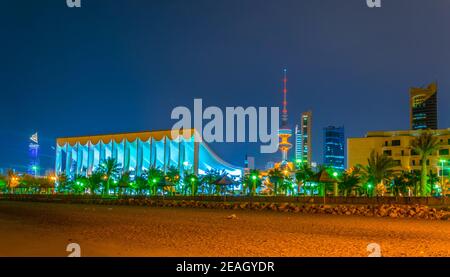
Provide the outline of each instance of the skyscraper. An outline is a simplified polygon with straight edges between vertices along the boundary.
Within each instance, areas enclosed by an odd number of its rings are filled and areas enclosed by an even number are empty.
[[[344,127],[329,126],[329,127],[324,128],[324,146],[323,151],[324,159],[323,161],[324,165],[329,166],[335,169],[340,170],[345,170],[345,140]]]
[[[301,161],[302,159],[302,136],[301,127],[297,124],[295,128],[295,160],[297,161]]]
[[[30,138],[29,151],[29,160],[30,160],[28,168],[27,173],[31,175],[38,176],[39,174],[40,167],[39,156],[39,144],[38,133],[34,133]]]
[[[424,88],[410,88],[410,125],[412,130],[427,129],[432,129],[434,130],[438,128],[437,107],[437,83],[433,83]]]
[[[302,113],[301,120],[301,150],[300,148],[301,154],[301,161],[304,162],[311,163],[312,159],[312,111],[310,111]]]

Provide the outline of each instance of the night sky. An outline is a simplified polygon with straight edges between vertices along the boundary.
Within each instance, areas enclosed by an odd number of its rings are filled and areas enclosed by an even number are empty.
[[[27,163],[28,137],[36,130],[40,133],[43,169],[53,167],[56,137],[168,129],[176,122],[170,119],[171,110],[180,105],[192,107],[194,98],[202,98],[205,106],[281,106],[282,70],[288,68],[288,107],[291,126],[300,121],[300,114],[310,108],[313,112],[313,160],[322,162],[322,128],[329,125],[345,125],[347,137],[363,136],[369,130],[401,130],[409,128],[408,94],[410,86],[423,86],[433,81],[439,81],[439,128],[449,128],[450,78],[450,0],[383,0],[383,8],[368,9],[364,0],[83,0],[81,9],[68,9],[64,0],[0,0],[0,92],[1,98],[0,121],[0,168],[13,167],[22,171]],[[268,160],[280,160],[280,155],[259,155],[259,144],[215,144],[211,147],[228,162],[241,166],[246,153],[256,157],[258,166],[263,167]]]

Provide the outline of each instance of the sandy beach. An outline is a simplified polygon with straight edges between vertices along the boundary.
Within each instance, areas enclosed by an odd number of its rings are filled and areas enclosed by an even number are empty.
[[[30,203],[20,202],[0,202],[0,256],[67,256],[66,247],[69,243],[78,243],[81,247],[81,256],[205,256],[209,257],[244,256],[310,256],[314,257],[329,256],[348,256],[353,257],[368,256],[367,245],[371,243],[379,243],[383,256],[450,256],[450,221],[358,217],[350,216],[295,214],[264,211],[239,211],[200,209],[135,207]],[[232,214],[236,214],[237,218],[227,219]]]

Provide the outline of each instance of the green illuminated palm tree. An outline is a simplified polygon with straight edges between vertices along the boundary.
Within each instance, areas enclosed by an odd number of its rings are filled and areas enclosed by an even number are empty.
[[[297,170],[295,174],[295,178],[296,178],[298,190],[298,195],[300,194],[301,188],[306,183],[311,181],[314,175],[314,173],[312,169],[308,163],[302,163]]]
[[[247,195],[253,196],[256,194],[256,190],[262,185],[262,181],[260,177],[260,171],[255,169],[251,170],[243,177],[242,184],[244,191]]]
[[[427,160],[433,153],[439,149],[440,144],[437,137],[433,136],[431,132],[426,131],[422,133],[411,142],[411,146],[413,150],[421,156],[421,172],[420,195],[423,196],[428,196],[431,190],[427,185],[428,174],[427,169]]]
[[[148,185],[150,189],[150,194],[154,196],[157,195],[158,189],[158,188],[163,180],[164,176],[164,172],[160,169],[155,167],[151,167],[147,172],[147,179]]]
[[[8,184],[8,178],[6,176],[2,175],[0,175],[0,191],[3,192],[7,192],[8,188],[7,182]]]
[[[346,197],[352,194],[355,190],[359,184],[361,179],[360,174],[360,167],[356,167],[349,170],[344,171],[340,177],[338,182],[339,190],[339,191],[343,192],[344,196]]]
[[[392,178],[393,174],[393,168],[395,167],[395,163],[393,159],[385,155],[381,155],[376,152],[372,150],[369,157],[367,166],[362,167],[362,175],[364,180],[369,183],[374,187],[380,184],[384,186],[386,182]]]
[[[100,165],[100,170],[104,175],[104,177],[106,185],[104,189],[104,194],[109,194],[109,190],[111,183],[112,179],[116,177],[116,176],[120,174],[120,169],[121,165],[119,163],[118,164],[116,159],[110,157],[103,161]]]
[[[103,179],[104,175],[101,171],[97,170],[96,170],[88,177],[86,187],[88,189],[89,193],[95,195],[101,186],[103,181],[107,182]]]
[[[132,186],[132,188],[134,191],[136,193],[140,195],[146,194],[145,193],[146,191],[148,186],[147,185],[148,183],[147,179],[146,174],[142,174],[141,176],[137,176],[135,179],[134,186]]]
[[[185,187],[184,191],[186,192],[189,189],[191,193],[192,196],[198,195],[197,194],[198,191],[199,177],[192,173],[190,174],[186,174],[183,180],[184,185]]]

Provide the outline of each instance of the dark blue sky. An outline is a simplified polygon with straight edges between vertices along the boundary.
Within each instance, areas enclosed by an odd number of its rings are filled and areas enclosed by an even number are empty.
[[[412,86],[422,86],[435,80],[439,81],[439,124],[442,129],[450,127],[449,105],[450,101],[450,0],[384,0],[382,9],[369,9],[363,0],[82,0],[82,9],[68,9],[64,0],[0,0],[0,91],[2,107],[0,111],[0,168],[17,167],[27,164],[28,135],[37,130],[41,136],[43,167],[53,167],[55,141],[57,137],[171,128],[170,112],[178,105],[193,106],[193,98],[202,98],[206,106],[272,106],[281,104],[281,83],[283,66],[289,69],[289,109],[291,125],[299,120],[301,112],[311,108],[314,114],[313,160],[322,161],[322,128],[329,125],[345,125],[347,136],[361,136],[370,130],[396,130],[409,128],[408,89]],[[259,155],[259,144],[212,144],[213,149],[227,161],[242,166],[244,154],[255,155],[261,167],[269,160],[279,159],[279,155]]]

